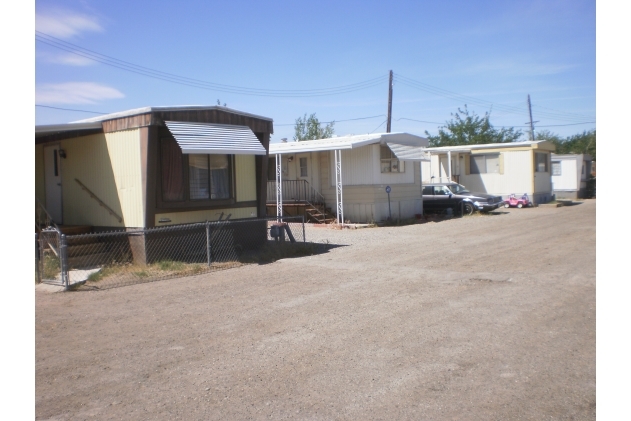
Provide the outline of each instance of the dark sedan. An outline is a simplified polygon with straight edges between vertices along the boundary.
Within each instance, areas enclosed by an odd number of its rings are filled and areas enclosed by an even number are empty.
[[[463,186],[457,183],[431,183],[423,186],[423,206],[425,211],[432,212],[441,212],[450,209],[455,213],[459,213],[462,210],[464,214],[469,215],[473,213],[477,210],[485,212],[491,211],[496,209],[503,205],[504,201],[501,197],[483,193],[471,193]]]

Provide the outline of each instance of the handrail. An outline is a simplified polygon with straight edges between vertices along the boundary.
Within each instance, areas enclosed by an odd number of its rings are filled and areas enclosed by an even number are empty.
[[[87,192],[90,196],[90,197],[98,202],[100,206],[104,207],[110,214],[111,215],[115,217],[118,221],[122,223],[123,219],[121,216],[120,216],[93,193],[90,189],[85,186],[82,182],[75,178],[75,181],[79,184],[81,188]]]
[[[307,180],[282,180],[283,190],[283,201],[305,201],[325,204],[325,199],[321,193],[311,186]],[[275,181],[270,180],[267,187],[268,197],[268,202],[273,202],[272,198],[276,190]]]
[[[39,217],[39,211],[43,211],[47,218],[44,222],[45,225],[50,226],[52,225],[58,232],[61,232],[59,228],[52,217],[36,196],[36,228],[37,232],[41,232]]]

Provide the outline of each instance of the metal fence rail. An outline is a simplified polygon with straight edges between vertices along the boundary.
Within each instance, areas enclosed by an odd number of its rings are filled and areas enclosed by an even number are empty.
[[[36,274],[38,281],[60,285],[68,288],[83,285],[101,289],[198,274],[239,266],[244,264],[262,262],[281,250],[305,246],[304,218],[300,217],[284,217],[281,224],[273,218],[209,222],[136,230],[103,232],[77,235],[64,235],[56,229],[44,230],[38,236],[39,253]]]

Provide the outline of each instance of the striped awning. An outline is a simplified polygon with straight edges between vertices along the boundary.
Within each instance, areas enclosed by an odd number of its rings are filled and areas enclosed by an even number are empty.
[[[388,146],[397,158],[401,160],[412,161],[430,161],[429,154],[424,147],[418,146],[407,145],[393,142],[387,142]]]
[[[266,155],[267,151],[257,138],[249,127],[243,126],[200,123],[165,121],[166,125],[180,147],[184,154],[231,154],[254,155]]]

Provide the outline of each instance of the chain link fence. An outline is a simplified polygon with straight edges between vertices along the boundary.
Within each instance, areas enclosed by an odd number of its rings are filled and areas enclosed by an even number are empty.
[[[63,286],[67,288],[88,287],[102,289],[211,272],[252,263],[266,263],[284,257],[312,254],[316,251],[313,245],[306,243],[304,217],[284,217],[281,224],[275,218],[222,221],[170,226],[137,230],[103,232],[77,235],[64,235],[54,228],[43,230],[36,236],[38,248],[36,255],[36,277],[38,281]]]

